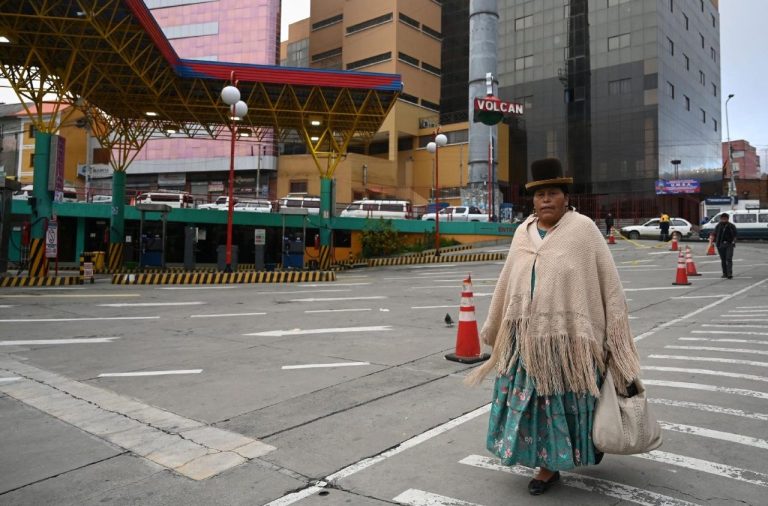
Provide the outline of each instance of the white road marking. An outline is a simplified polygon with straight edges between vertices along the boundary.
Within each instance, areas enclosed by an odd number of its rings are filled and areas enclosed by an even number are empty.
[[[281,369],[286,370],[304,369],[321,368],[349,367],[352,366],[365,366],[371,364],[368,362],[346,362],[342,363],[336,363],[314,364],[294,365],[282,366]]]
[[[195,286],[173,287],[157,287],[156,290],[229,290],[243,287],[240,285],[220,285],[214,286],[208,285],[206,286]]]
[[[742,319],[740,320],[711,320],[713,321],[723,323],[727,322],[730,323],[737,324],[741,323],[760,322],[768,322],[768,319]]]
[[[28,319],[0,319],[0,323],[30,323],[53,322],[72,322],[95,321],[133,320],[137,320],[160,319],[160,316],[135,316],[133,317],[93,317],[71,318],[46,318],[36,319],[32,318]]]
[[[690,286],[666,286],[664,287],[657,287],[635,288],[625,288],[624,291],[627,292],[652,291],[661,290],[673,290],[688,289]]]
[[[667,430],[709,438],[758,448],[768,450],[768,441],[761,439],[733,433],[725,432],[699,427],[662,421],[658,421],[663,429]]]
[[[416,489],[408,489],[393,499],[394,502],[410,506],[481,506],[478,504],[465,501]]]
[[[665,255],[673,251],[669,250],[665,250],[667,251],[651,252],[647,253],[650,255]]]
[[[0,384],[13,382],[23,379],[20,377],[4,377],[0,378]]]
[[[710,357],[696,357],[672,355],[650,355],[649,358],[696,361],[711,362],[734,364],[737,365],[745,365],[763,367],[768,367],[768,362],[761,362],[745,360]]]
[[[768,329],[768,325],[745,325],[734,322],[731,324],[702,324],[701,327],[724,328],[755,328]],[[733,326],[736,325],[736,327]]]
[[[289,330],[278,330],[244,334],[242,335],[249,336],[278,337],[286,336],[305,335],[317,334],[338,333],[364,332],[381,331],[388,331],[392,330],[391,326],[385,326],[350,327],[338,328],[310,329],[303,330],[298,328]]]
[[[724,393],[749,397],[753,397],[763,399],[768,399],[768,393],[742,389],[703,384],[658,380],[643,379],[643,383],[647,385],[671,387],[672,388],[679,388]]]
[[[686,341],[698,341],[719,342],[740,343],[745,344],[749,344],[768,345],[768,341],[760,341],[745,339],[712,338],[708,338],[700,337],[702,338],[692,337],[687,337],[683,338],[679,338],[679,340]],[[721,333],[729,335],[732,334],[751,334],[747,332],[723,332]],[[703,331],[691,331],[694,333],[698,332],[701,333],[706,333]],[[761,335],[768,335],[768,334],[758,334]]]
[[[447,308],[451,308],[456,309],[458,305],[454,304],[452,305],[446,305],[426,306],[414,306],[410,308],[412,309],[426,309]]]
[[[642,264],[654,261],[653,259],[643,259],[641,260],[630,260],[619,262],[622,264],[635,264],[633,263]]]
[[[735,332],[731,330],[693,330],[692,333],[695,334],[736,334],[744,336],[768,336],[768,332]]]
[[[190,318],[209,318],[226,317],[249,316],[256,316],[265,315],[268,313],[262,312],[252,312],[250,313],[239,313],[217,314],[206,314],[190,315]]]
[[[350,308],[346,309],[334,309],[312,310],[304,310],[305,313],[323,313],[346,312],[360,312],[371,311],[371,308]]]
[[[430,290],[436,288],[450,288],[454,289],[458,288],[459,290],[461,287],[459,282],[458,284],[448,285],[440,285],[418,286],[412,286],[408,287],[408,289],[413,290]]]
[[[768,309],[733,309],[735,310],[730,310],[727,312],[732,313],[737,313],[741,314],[746,313],[752,314],[757,313],[768,313]]]
[[[0,309],[1,307],[2,309],[15,307],[15,305],[0,305]]]
[[[768,475],[754,471],[694,458],[656,450],[650,453],[632,455],[635,457],[689,469],[732,479],[739,481],[761,486],[768,487]]]
[[[768,321],[764,319],[758,319],[756,320],[751,318],[755,317],[768,316],[768,315],[758,314],[725,314],[723,315],[719,315],[719,317],[724,318],[729,318],[740,319],[749,318],[752,320],[744,320],[747,321]]]
[[[26,340],[14,340],[0,341],[0,346],[12,346],[35,345],[46,345],[69,344],[81,344],[104,343],[109,343],[116,339],[120,339],[117,337],[107,337],[105,338],[82,338],[60,339]]]
[[[710,375],[735,378],[757,381],[768,382],[768,377],[764,377],[755,375],[737,373],[733,373],[721,371],[701,369],[694,369],[673,367],[657,366],[642,366],[642,370],[648,370],[670,372],[678,372],[695,374]]]
[[[289,302],[324,302],[339,301],[362,300],[374,300],[387,299],[387,296],[364,296],[362,297],[340,297],[318,298],[289,299]]]
[[[717,295],[709,295],[687,296],[682,296],[670,297],[673,299],[694,299],[715,298],[721,298],[729,296],[726,294],[719,294]]]
[[[301,500],[322,490],[325,482],[334,482],[345,478],[416,446],[446,432],[490,411],[490,402],[476,409],[415,436],[403,442],[397,446],[372,457],[368,457],[350,465],[324,478],[319,485],[312,485],[306,488],[282,497],[263,506],[286,506]]]
[[[138,293],[128,293],[112,294],[107,293],[103,294],[26,294],[0,295],[0,298],[109,298],[138,297],[142,296]]]
[[[768,309],[768,306],[737,306],[736,309]]]
[[[619,499],[625,501],[646,506],[655,506],[661,504],[673,506],[695,506],[689,502],[647,490],[634,487],[615,482],[568,472],[561,472],[561,483],[566,486]],[[463,459],[459,463],[479,468],[509,473],[529,477],[533,476],[533,470],[519,465],[511,466],[505,466],[500,464],[497,459],[489,457],[476,455],[471,455]]]
[[[323,293],[346,292],[351,292],[351,289],[327,289],[323,290],[302,290],[280,291],[268,291],[248,292],[254,295],[288,295],[310,293]]]
[[[649,398],[648,403],[657,404],[692,409],[721,414],[736,416],[758,420],[768,421],[768,414],[758,413],[750,413],[737,409],[727,408],[719,406],[707,404],[702,404],[693,402],[656,398]]]
[[[427,269],[438,269],[450,267],[455,267],[458,265],[454,264],[450,264],[432,265],[427,264],[423,265],[416,265],[408,267],[410,270]]]
[[[339,286],[366,286],[372,284],[369,282],[362,282],[346,283],[342,283],[334,282],[333,285],[334,287]],[[327,284],[304,284],[300,286],[304,287],[326,287],[329,285]]]
[[[103,373],[98,375],[98,377],[135,377],[154,376],[173,375],[196,374],[202,373],[203,369],[193,369],[189,370],[178,370],[156,371],[122,372],[124,373]]]
[[[154,307],[177,306],[186,306],[203,305],[207,303],[205,302],[147,302],[145,303],[121,303],[99,304],[96,306],[103,307]]]
[[[660,330],[676,324],[703,312],[707,311],[712,308],[720,305],[724,302],[730,299],[746,292],[765,283],[768,279],[765,279],[748,286],[730,295],[698,309],[681,317],[665,322],[640,335],[635,337],[635,341],[641,340],[654,334]]]
[[[714,351],[732,353],[742,353],[753,354],[768,355],[768,350],[742,349],[736,349],[716,347],[709,347],[687,346],[672,345],[668,345],[664,348],[671,349],[681,349],[685,350],[706,351]]]

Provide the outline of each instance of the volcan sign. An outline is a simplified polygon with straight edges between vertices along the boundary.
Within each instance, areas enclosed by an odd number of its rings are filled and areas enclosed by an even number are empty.
[[[474,99],[474,121],[483,123],[487,125],[494,125],[499,123],[505,115],[514,114],[523,115],[523,105],[516,103],[503,101],[495,96],[490,95],[482,98],[478,97]]]

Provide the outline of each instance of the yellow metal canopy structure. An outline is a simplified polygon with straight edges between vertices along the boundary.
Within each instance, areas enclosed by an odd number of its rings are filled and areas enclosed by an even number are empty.
[[[235,78],[249,112],[239,124],[238,131],[250,130],[256,140],[270,130],[282,137],[297,136],[305,141],[316,162],[321,177],[330,178],[340,155],[354,138],[369,139],[380,127],[402,89],[399,75],[305,69],[185,60],[178,57],[142,0],[0,0],[0,70],[23,101],[31,101],[39,107],[44,103],[71,103],[84,109],[97,108],[101,120],[113,123],[107,130],[137,140],[134,147],[143,146],[142,135],[126,135],[125,128],[133,128],[140,132],[182,132],[188,136],[229,134],[229,108],[220,100],[220,90]],[[51,125],[36,125],[43,131],[52,131]],[[319,158],[337,161],[321,165]]]

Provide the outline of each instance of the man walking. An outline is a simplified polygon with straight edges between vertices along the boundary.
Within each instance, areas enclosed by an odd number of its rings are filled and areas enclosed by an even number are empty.
[[[609,212],[606,216],[605,220],[606,232],[606,236],[610,236],[611,235],[611,231],[614,225],[614,219],[611,213]]]
[[[729,215],[723,212],[720,216],[720,220],[714,231],[715,239],[715,243],[721,260],[722,272],[722,278],[732,279],[733,254],[737,235],[737,230],[734,224],[729,222]]]

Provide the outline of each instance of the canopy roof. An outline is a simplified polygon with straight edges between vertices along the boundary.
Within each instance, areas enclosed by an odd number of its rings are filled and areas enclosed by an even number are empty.
[[[332,137],[370,136],[378,130],[402,88],[400,75],[196,61],[180,59],[142,0],[0,0],[0,36],[8,39],[9,43],[0,43],[0,61],[4,74],[19,93],[32,81],[59,81],[61,98],[83,99],[112,117],[130,120],[145,120],[154,112],[153,121],[190,131],[201,128],[212,134],[229,124],[228,108],[219,98],[221,89],[229,83],[233,72],[249,112],[241,124],[255,129],[265,127],[303,132],[308,143],[307,123],[320,124]]]

